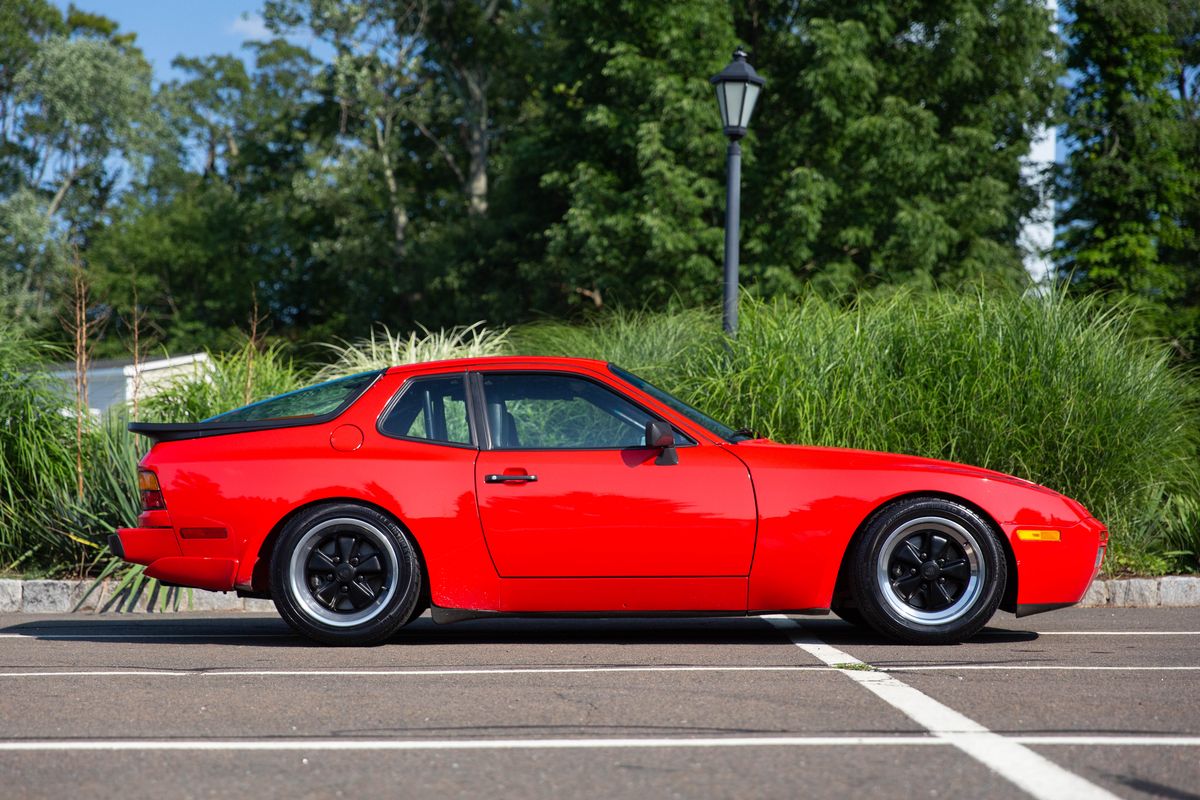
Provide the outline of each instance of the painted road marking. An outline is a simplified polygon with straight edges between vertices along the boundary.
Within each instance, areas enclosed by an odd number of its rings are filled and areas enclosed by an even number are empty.
[[[137,677],[406,677],[437,676],[606,673],[712,672],[780,672],[784,673],[845,671],[836,666],[816,665],[750,666],[715,666],[666,665],[662,666],[467,668],[443,669],[373,669],[315,670],[256,670],[209,668],[163,670],[153,669],[31,670],[1,671],[0,678]],[[931,671],[1083,671],[1200,672],[1200,666],[1108,666],[963,664],[957,665],[871,666],[874,671],[892,673]]]
[[[18,633],[0,633],[0,639],[65,640],[156,640],[209,639],[213,640],[238,639],[286,638],[300,639],[297,634],[283,632],[243,633],[140,633],[136,632],[120,633],[54,633],[22,632]],[[1015,629],[1002,631],[981,631],[976,637],[1010,636],[1016,633],[1034,634],[1039,636],[1200,636],[1200,631],[1027,631]]]
[[[770,736],[748,737],[560,738],[498,739],[334,739],[324,738],[214,739],[60,739],[0,740],[0,752],[61,751],[352,751],[375,750],[411,751],[446,750],[721,748],[766,747],[831,747],[962,746],[949,738],[935,734],[931,736],[896,735],[892,736]],[[1021,745],[1147,746],[1200,747],[1200,737],[1128,736],[1003,736],[992,734],[994,738],[1040,759]],[[1106,792],[1067,772],[1069,777],[1091,788],[1089,794],[1057,795],[1061,797],[1111,797]],[[1035,780],[1045,780],[1043,773],[1035,776]]]
[[[956,665],[873,666],[874,669],[884,672],[947,671],[970,670],[1003,671],[1176,671],[1189,672],[1200,671],[1200,666],[1117,666],[1095,665],[1047,665],[1043,664],[1029,665],[987,664],[962,664]]]
[[[1015,633],[1035,633],[1039,636],[1187,636],[1200,635],[1200,631],[1105,631],[1101,630],[1081,631],[1024,631],[1016,629],[1003,631],[983,631],[976,636],[1009,636]]]
[[[85,677],[148,676],[205,677],[356,676],[442,676],[577,673],[682,672],[835,672],[836,668],[828,666],[806,665],[762,666],[706,666],[667,665],[659,666],[569,667],[416,669],[293,670],[228,670],[216,669],[178,670],[134,670],[14,671],[0,673],[0,677]]]
[[[168,640],[191,639],[273,638],[278,637],[299,638],[297,634],[285,633],[216,633],[194,634],[156,634],[131,632],[114,634],[98,633],[74,634],[44,633],[0,633],[0,638],[17,639],[69,640],[116,639],[159,639]]]
[[[1063,768],[1018,742],[1000,735],[885,672],[863,669],[845,670],[844,674],[927,729],[933,736],[946,741],[982,763],[1038,800],[1057,800],[1068,797],[1078,800],[1115,800],[1116,795]],[[790,637],[798,647],[828,665],[843,664],[868,666],[864,662],[805,633],[798,623],[781,615],[764,618]]]

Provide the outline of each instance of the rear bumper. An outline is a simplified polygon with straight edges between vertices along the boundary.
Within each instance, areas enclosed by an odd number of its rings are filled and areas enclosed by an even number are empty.
[[[238,563],[236,559],[215,557],[183,556],[173,528],[156,528],[127,528],[119,529],[109,537],[109,545],[113,552],[125,561],[146,565],[146,576],[182,586],[221,591],[233,590]]]

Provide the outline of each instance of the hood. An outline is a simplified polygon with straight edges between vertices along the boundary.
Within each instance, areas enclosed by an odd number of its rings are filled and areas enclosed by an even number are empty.
[[[1062,497],[1060,493],[1041,485],[1006,473],[966,464],[912,455],[846,448],[780,444],[763,439],[740,442],[730,448],[740,456],[744,453],[753,460],[755,451],[770,452],[773,456],[802,461],[836,459],[838,463],[852,469],[916,471],[945,473],[996,480]]]

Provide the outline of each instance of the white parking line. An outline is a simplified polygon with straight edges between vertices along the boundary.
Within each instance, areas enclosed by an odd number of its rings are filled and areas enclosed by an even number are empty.
[[[240,633],[235,632],[189,633],[84,633],[22,632],[18,633],[0,633],[0,639],[61,640],[161,640],[202,639],[220,640],[231,639],[297,638],[297,634],[284,632]],[[1010,636],[1014,633],[1030,633],[1039,636],[1199,636],[1200,631],[986,631],[976,634],[981,637]]]
[[[930,733],[963,751],[1039,800],[1058,800],[1069,797],[1078,800],[1116,800],[1115,795],[1054,763],[1018,742],[991,731],[984,726],[884,672],[865,670],[845,670],[846,675],[927,729]],[[787,634],[795,644],[827,665],[848,664],[868,666],[858,659],[804,633],[798,623],[784,616],[764,618]]]
[[[67,751],[314,751],[320,752],[380,750],[403,751],[455,750],[602,749],[793,747],[837,747],[962,746],[950,738],[936,734],[929,736],[922,735],[868,736],[787,736],[611,738],[447,739],[336,739],[322,738],[240,739],[84,739],[0,740],[0,752]],[[1008,737],[990,734],[1004,744],[1041,759],[1021,745],[1150,746],[1173,746],[1200,747],[1200,737],[1128,736],[1026,736]],[[1112,797],[1106,792],[1068,773],[1092,792],[1055,795],[1075,798]],[[1078,790],[1077,784],[1058,783],[1046,791],[1056,791],[1062,787]],[[1039,781],[1046,778],[1045,772],[1030,777]]]
[[[801,672],[830,672],[843,671],[841,667],[829,665],[765,665],[759,666],[737,665],[662,665],[658,666],[462,668],[439,669],[374,669],[370,668],[331,670],[312,669],[282,670],[259,670],[208,668],[164,670],[158,669],[126,669],[44,670],[20,669],[0,672],[0,678],[151,677],[398,677],[580,673],[673,673],[686,672],[717,673],[770,672],[792,673]],[[869,666],[874,671],[892,673],[935,671],[1072,671],[1165,672],[1200,672],[1200,665],[1182,666],[1025,665],[1012,664],[961,664],[953,665]]]
[[[1170,671],[1193,672],[1200,671],[1200,666],[1158,666],[1084,665],[1054,665],[962,664],[953,665],[874,666],[877,670],[885,672],[948,671],[973,670],[996,671],[1145,671]]]
[[[325,739],[288,739],[76,740],[58,740],[0,741],[0,751],[73,750],[182,750],[189,751],[222,750],[268,751],[277,750],[492,750],[525,749],[662,748],[794,747],[818,746],[941,745],[940,739],[924,736],[780,737],[673,737],[637,738],[444,739],[418,740],[385,739],[379,740]]]
[[[1200,631],[1115,631],[1091,630],[1089,631],[1038,631],[1029,633],[1035,633],[1039,636],[1189,636],[1200,635]],[[1010,636],[1014,631],[990,631],[986,630],[976,635],[985,636]],[[1020,634],[1026,631],[1015,631]]]
[[[13,639],[57,640],[127,639],[147,640],[212,639],[216,640],[246,638],[258,639],[265,638],[298,638],[298,634],[284,633],[222,633],[218,632],[198,634],[160,634],[129,632],[108,634],[104,633],[69,634],[61,633],[31,633],[0,633],[0,638]]]
[[[147,670],[125,669],[118,670],[26,671],[0,672],[0,677],[120,677],[143,676],[200,677],[268,677],[291,676],[309,677],[332,676],[346,677],[365,676],[442,676],[543,674],[564,673],[645,673],[668,672],[834,672],[836,668],[829,666],[804,665],[762,666],[709,666],[666,665],[660,666],[471,668],[436,669],[277,670],[211,669],[183,670]]]

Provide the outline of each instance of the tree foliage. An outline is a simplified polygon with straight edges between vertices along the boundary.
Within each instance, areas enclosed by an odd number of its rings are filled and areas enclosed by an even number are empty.
[[[1194,352],[1200,327],[1196,306],[1200,300],[1200,33],[1200,4],[1192,0],[1105,0],[1101,2],[1073,2],[1066,7],[1074,17],[1068,65],[1078,77],[1066,105],[1067,129],[1073,146],[1062,181],[1067,204],[1062,220],[1061,269],[1081,289],[1134,298],[1148,311],[1151,331],[1171,337],[1182,352]]]
[[[743,283],[762,296],[792,295],[808,288],[839,299],[889,286],[1024,285],[1019,234],[1044,188],[1021,170],[1034,135],[1062,111],[1076,150],[1061,184],[1068,215],[1059,256],[1081,289],[1135,294],[1176,322],[1196,307],[1197,131],[1197,10],[1195,0],[1116,0],[1070,4],[1063,26],[1067,63],[1041,0],[754,0],[737,4],[719,0],[264,0],[270,38],[236,54],[176,59],[176,77],[154,88],[135,42],[111,21],[73,8],[64,15],[45,0],[13,0],[0,15],[0,197],[3,307],[46,326],[56,301],[55,265],[69,246],[80,249],[105,304],[123,320],[143,317],[168,349],[226,346],[256,306],[276,333],[296,342],[362,338],[379,322],[397,329],[580,314],[600,307],[710,304],[720,295],[726,145],[708,80],[742,41],[768,84],[744,148]],[[1065,65],[1072,88],[1066,106],[1058,108]],[[119,321],[101,348],[121,350]]]

